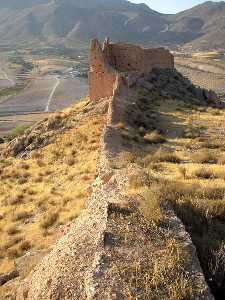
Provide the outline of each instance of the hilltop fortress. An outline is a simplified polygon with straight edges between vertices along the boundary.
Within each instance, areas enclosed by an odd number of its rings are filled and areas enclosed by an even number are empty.
[[[97,39],[91,40],[90,65],[90,71],[89,75],[90,81],[90,97],[92,101],[112,96],[116,80],[120,73],[136,73],[138,76],[145,75],[151,72],[153,68],[165,68],[170,69],[174,68],[174,57],[169,51],[163,48],[144,49],[139,46],[121,43],[111,44],[108,38],[104,41],[103,48]]]
[[[206,282],[192,241],[182,222],[175,214],[172,208],[166,205],[162,206],[163,222],[163,227],[152,226],[150,220],[141,211],[139,206],[143,198],[139,193],[130,194],[131,189],[145,186],[150,189],[152,180],[136,160],[136,150],[142,151],[146,145],[142,132],[151,130],[151,123],[154,116],[149,112],[151,103],[156,96],[166,98],[173,97],[178,92],[183,99],[183,91],[188,97],[199,95],[200,100],[204,97],[204,93],[190,84],[187,80],[174,71],[174,57],[166,50],[161,48],[157,49],[143,49],[137,46],[122,44],[111,44],[107,38],[102,49],[97,39],[91,42],[90,65],[90,99],[82,110],[82,114],[92,111],[97,115],[103,114],[104,126],[99,144],[99,150],[96,177],[89,190],[90,194],[81,215],[65,228],[64,234],[55,245],[52,250],[33,270],[18,288],[15,300],[100,300],[153,299],[179,299],[171,296],[170,291],[171,286],[177,288],[177,280],[186,279],[181,283],[182,298],[214,300]],[[151,277],[161,264],[163,268],[160,277],[165,273],[167,240],[173,241],[174,245],[178,245],[177,252],[170,247],[168,252],[183,258],[178,264],[179,272],[169,271],[169,278],[173,285],[164,285],[164,279],[155,285]],[[154,298],[154,293],[158,291],[159,286],[162,297]],[[189,298],[189,290],[194,294]],[[126,131],[122,129],[126,125]]]

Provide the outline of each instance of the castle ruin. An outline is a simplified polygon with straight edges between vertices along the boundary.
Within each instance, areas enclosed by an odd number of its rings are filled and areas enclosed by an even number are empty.
[[[117,78],[120,73],[129,72],[135,72],[141,75],[145,75],[152,71],[153,68],[174,68],[174,57],[169,51],[163,48],[144,49],[139,46],[129,44],[119,43],[114,44],[110,42],[108,38],[104,41],[103,48],[97,39],[91,40],[90,65],[90,71],[89,75],[90,85],[90,99],[93,101],[103,98],[112,96]]]
[[[181,255],[185,255],[184,260],[179,261],[179,270],[182,266],[182,278],[182,294],[189,300],[189,289],[193,295],[192,299],[214,300],[204,276],[192,241],[182,222],[168,205],[162,206],[162,214],[165,218],[165,229],[155,231],[150,224],[149,216],[146,218],[139,208],[142,195],[130,193],[131,179],[140,177],[144,187],[149,181],[149,176],[141,166],[135,162],[120,163],[121,157],[124,153],[136,154],[137,147],[130,144],[117,126],[119,122],[126,123],[128,114],[130,119],[134,120],[138,115],[131,111],[127,111],[129,103],[125,96],[135,93],[135,89],[130,88],[128,76],[120,75],[127,72],[137,78],[150,72],[154,67],[161,68],[174,68],[173,56],[168,51],[161,48],[145,50],[139,47],[123,44],[110,44],[107,39],[102,49],[98,41],[93,39],[91,46],[90,96],[92,101],[85,103],[85,114],[91,118],[96,114],[102,114],[105,123],[100,141],[98,162],[96,167],[97,175],[95,180],[90,188],[90,194],[82,213],[66,227],[63,235],[53,248],[33,270],[19,287],[16,293],[16,300],[67,300],[71,299],[88,300],[107,300],[130,299],[130,296],[136,299],[151,299],[151,293],[159,287],[160,295],[165,299],[171,299],[171,295],[159,279],[159,284],[151,287],[151,273],[154,274],[154,269],[162,260],[162,256],[168,251],[167,240],[172,240]],[[136,123],[130,123],[131,130],[137,133]],[[180,278],[174,274],[173,288]],[[139,113],[144,114],[144,109],[137,106]],[[132,141],[143,147],[139,139]],[[141,283],[140,278],[149,278]],[[159,236],[163,243],[158,242]],[[151,115],[146,122],[151,120]]]

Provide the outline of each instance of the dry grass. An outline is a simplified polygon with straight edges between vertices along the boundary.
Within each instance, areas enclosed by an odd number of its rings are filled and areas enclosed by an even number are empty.
[[[100,113],[96,113],[93,108],[87,115],[83,115],[82,111],[87,102],[83,101],[66,110],[59,115],[52,116],[48,126],[52,130],[59,127],[62,131],[55,136],[55,140],[45,147],[32,151],[30,156],[26,159],[22,159],[10,157],[0,160],[1,177],[0,194],[0,214],[3,218],[0,218],[1,237],[0,244],[1,253],[0,268],[0,274],[12,270],[14,263],[14,259],[24,255],[28,249],[46,251],[59,235],[58,225],[64,224],[79,216],[84,204],[85,199],[88,197],[88,187],[95,178],[96,170],[96,163],[98,155],[98,146],[104,123],[104,115]]]
[[[168,129],[168,133],[163,148],[156,145],[146,145],[144,151],[144,164],[146,171],[153,172],[156,182],[150,187],[151,195],[149,205],[155,207],[155,203],[161,203],[167,201],[172,204],[177,214],[182,220],[186,226],[197,249],[197,252],[206,278],[213,292],[224,295],[224,291],[222,287],[225,279],[225,262],[225,183],[224,164],[225,158],[224,146],[225,142],[223,133],[225,129],[225,111],[205,110],[201,111],[193,110],[187,114],[184,108],[179,103],[179,110],[176,110],[175,103],[168,105],[163,102],[159,110],[163,116],[159,125],[160,129]],[[191,289],[189,296],[182,294],[182,285],[187,285],[186,280],[177,281],[177,285],[168,299],[191,299]],[[160,262],[157,273],[159,277],[155,280],[160,283],[160,277],[163,272],[163,264]],[[169,253],[166,253],[167,257],[166,264],[169,260]],[[150,208],[150,213],[155,210]],[[154,219],[154,214],[149,217]],[[172,134],[170,136],[170,127]]]
[[[192,155],[192,161],[197,163],[208,164],[216,164],[218,162],[218,158],[216,154],[207,150],[204,150],[204,149],[197,152]]]
[[[41,218],[40,221],[40,227],[43,229],[47,229],[55,224],[59,216],[59,213],[55,211],[49,211],[45,213],[44,213]]]
[[[128,164],[133,163],[136,161],[136,157],[134,153],[130,152],[126,151],[128,152],[123,152],[121,153],[118,161],[118,165],[122,166],[120,167],[124,167]]]
[[[126,130],[126,125],[122,122],[118,122],[115,126],[115,128],[122,130]]]
[[[177,164],[181,162],[181,158],[179,157],[177,153],[173,153],[165,150],[160,149],[154,153],[149,160],[150,161],[155,163],[164,162],[175,163]]]
[[[8,232],[8,235],[15,235],[19,233],[20,232],[18,228],[15,224],[10,225],[7,229],[6,227],[6,230],[7,234]]]
[[[164,137],[156,131],[153,131],[153,132],[145,134],[144,136],[144,140],[148,143],[157,144],[161,144],[165,142],[166,142],[166,141],[165,137]]]
[[[203,179],[211,179],[215,177],[215,175],[213,171],[209,169],[208,169],[205,167],[200,167],[200,168],[195,170],[194,175],[195,176],[198,178]]]
[[[140,210],[147,219],[155,222],[159,222],[162,218],[162,214],[160,206],[160,203],[158,195],[159,191],[157,186],[155,186],[150,189],[148,188],[145,189],[142,193],[143,198],[139,206]]]

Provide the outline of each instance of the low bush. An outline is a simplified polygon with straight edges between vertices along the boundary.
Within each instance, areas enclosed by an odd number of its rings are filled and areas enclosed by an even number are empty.
[[[19,136],[24,134],[25,132],[25,131],[30,127],[26,125],[19,125],[17,126],[11,130],[9,134],[6,139],[8,140],[6,141],[10,141]]]
[[[15,195],[9,198],[7,202],[8,202],[9,205],[17,205],[22,203],[24,199],[24,198],[23,194],[18,194],[16,195]]]
[[[194,176],[201,179],[211,179],[215,177],[215,175],[213,171],[204,167],[202,167],[194,171]]]
[[[154,154],[153,154],[151,158],[149,159],[153,162],[165,162],[176,163],[180,163],[181,161],[180,157],[175,153],[169,152],[169,151],[167,152],[160,149]]]
[[[27,219],[31,217],[31,213],[25,210],[21,210],[16,212],[15,213],[13,217],[14,222],[15,221],[19,221]]]
[[[160,135],[157,131],[153,131],[153,132],[145,134],[144,136],[144,140],[148,143],[157,144],[161,144],[167,141],[166,140],[161,134]]]
[[[54,211],[49,211],[45,213],[44,213],[41,218],[40,223],[40,227],[43,229],[47,229],[52,226],[54,225],[57,220],[59,215],[58,212]]]
[[[14,235],[19,233],[20,232],[17,226],[16,225],[13,225],[9,226],[6,230],[6,231],[8,234],[9,235]]]
[[[218,158],[216,154],[213,153],[203,149],[204,150],[201,150],[197,152],[192,155],[192,161],[198,163],[216,164],[218,162]]]
[[[157,187],[149,189],[146,188],[143,194],[143,198],[140,204],[139,208],[142,213],[148,220],[157,222],[161,220],[162,218],[162,214],[160,206],[160,192]]]

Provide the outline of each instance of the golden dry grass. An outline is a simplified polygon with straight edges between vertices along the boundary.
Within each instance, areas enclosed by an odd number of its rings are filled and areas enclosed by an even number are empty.
[[[168,201],[173,207],[188,229],[195,245],[207,280],[214,292],[219,290],[224,279],[225,251],[225,175],[224,169],[225,145],[224,131],[225,133],[225,110],[220,110],[219,113],[214,109],[207,109],[201,110],[197,107],[185,106],[187,104],[174,101],[167,101],[163,100],[161,104],[156,106],[152,105],[152,109],[159,110],[162,117],[158,124],[159,130],[166,132],[165,136],[166,142],[161,146],[146,145],[143,154],[143,163],[145,167],[145,172],[149,172],[155,181],[150,187],[150,191],[149,204],[144,209],[148,214],[149,208],[154,220],[154,211],[157,211],[161,202]]]
[[[82,113],[83,108],[87,105],[87,101],[83,101],[64,111],[63,116],[65,122],[75,124],[67,129],[58,134],[54,142],[40,149],[34,150],[29,158],[23,159],[9,157],[0,160],[1,177],[0,194],[0,221],[1,235],[0,248],[1,252],[0,263],[0,273],[10,271],[14,264],[14,259],[25,254],[27,250],[47,250],[59,235],[59,226],[68,222],[76,218],[80,213],[89,194],[88,187],[95,178],[98,149],[100,137],[104,123],[104,114],[92,112],[86,115]],[[56,117],[51,117],[53,121]]]

